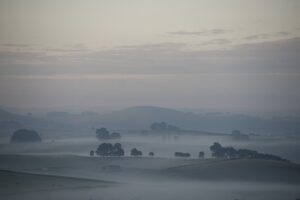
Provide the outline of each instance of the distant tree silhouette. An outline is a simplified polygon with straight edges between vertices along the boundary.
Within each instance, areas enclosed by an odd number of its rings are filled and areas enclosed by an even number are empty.
[[[90,156],[94,156],[94,151],[92,149],[90,152]]]
[[[113,156],[124,156],[124,153],[125,155],[123,148],[122,150],[122,145],[119,143],[115,143],[113,147]]]
[[[140,151],[135,148],[134,147],[131,151],[131,155],[134,156],[141,156],[142,155],[142,151]]]
[[[173,125],[168,124],[165,122],[154,122],[156,123],[152,123],[150,126],[150,129],[153,131],[179,131],[180,129],[180,128]]]
[[[96,137],[100,140],[115,139],[119,139],[121,138],[121,134],[117,132],[114,132],[110,134],[108,130],[105,128],[99,128],[101,129],[97,129],[96,132]]]
[[[218,158],[227,158],[231,159],[235,158],[242,159],[261,159],[270,160],[285,161],[289,161],[287,160],[275,155],[258,153],[257,151],[246,149],[239,149],[237,150],[232,147],[222,147],[219,143],[215,142],[214,144],[210,146],[210,150],[212,151],[212,156]]]
[[[222,151],[224,152],[224,157],[229,158],[239,158],[239,152],[235,149],[232,147],[222,147]]]
[[[22,129],[18,129],[20,130],[15,131],[11,137],[10,143],[18,143],[35,142],[41,142],[42,140],[38,133],[36,131],[32,130]]]
[[[198,155],[198,157],[203,159],[205,155],[206,154],[202,151],[200,151]]]
[[[96,152],[97,154],[97,155],[105,157],[106,156],[123,156],[124,154],[124,149],[123,151],[122,147],[120,143],[117,143],[113,145],[110,143],[103,143],[99,145]]]
[[[175,157],[190,157],[190,153],[176,152],[174,154]]]
[[[98,139],[110,139],[109,131],[105,128],[101,128],[96,130],[96,135]]]
[[[257,158],[259,154],[257,151],[246,149],[241,149],[237,150],[238,157],[241,158]]]
[[[149,156],[153,157],[154,155],[154,153],[153,152],[149,152]]]
[[[210,146],[210,150],[212,151],[216,151],[220,149],[221,148],[222,148],[221,144],[217,142],[214,142],[214,144]]]
[[[210,150],[212,151],[212,156],[215,157],[220,158],[225,157],[225,153],[222,148],[222,147],[219,143],[215,142],[214,143],[214,144],[210,146]]]
[[[96,132],[96,137],[100,140],[115,139],[119,139],[121,138],[121,134],[117,132],[114,132],[110,134],[110,132],[105,128],[99,128],[101,129],[97,129]]]
[[[105,157],[103,156],[111,156],[112,154],[113,145],[110,143],[103,143],[99,145],[96,152],[97,154],[97,155]]]

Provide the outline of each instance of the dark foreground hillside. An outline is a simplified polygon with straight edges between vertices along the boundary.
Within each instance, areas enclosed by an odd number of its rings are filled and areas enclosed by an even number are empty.
[[[36,199],[41,200],[63,199],[82,200],[101,199],[115,200],[119,199],[130,200],[144,199],[148,200],[157,199],[178,200],[183,199],[190,200],[199,199],[215,200],[219,199],[228,200],[238,199],[242,200],[285,199],[294,200],[300,196],[300,165],[287,162],[256,160],[228,160],[206,159],[154,158],[137,157],[109,158],[76,156],[72,155],[11,155],[0,155],[0,200],[32,200]]]

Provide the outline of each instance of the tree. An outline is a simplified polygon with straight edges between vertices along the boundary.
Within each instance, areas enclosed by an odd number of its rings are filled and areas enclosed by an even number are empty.
[[[212,151],[212,156],[215,157],[219,158],[224,157],[226,157],[222,147],[219,143],[215,142],[214,143],[214,144],[210,146],[210,150]]]
[[[94,151],[92,149],[90,152],[90,156],[94,156]]]
[[[154,153],[153,152],[149,152],[149,154],[148,155],[152,157],[154,156]]]
[[[198,155],[198,157],[203,159],[205,155],[206,154],[202,151],[200,151]]]
[[[13,143],[18,143],[35,142],[41,142],[42,140],[38,133],[36,131],[32,130],[22,129],[18,129],[20,130],[15,131],[12,136],[10,142]]]
[[[96,152],[97,154],[97,155],[105,157],[106,156],[110,156],[112,155],[112,151],[113,147],[111,143],[103,143],[99,145]]]
[[[221,148],[222,148],[221,144],[217,142],[214,142],[214,144],[210,146],[210,150],[212,151],[216,151],[220,149]]]
[[[117,143],[113,145],[110,143],[103,143],[99,145],[96,152],[97,154],[97,155],[105,157],[106,156],[124,156],[124,149],[123,151],[122,147],[120,143]]]
[[[222,147],[219,143],[215,142],[211,147],[210,145],[210,149],[212,152],[212,156],[218,158],[236,158],[237,156],[237,150],[236,150],[232,147]]]
[[[122,145],[119,143],[115,143],[115,145],[113,147],[113,156],[124,156],[124,150],[122,149]]]
[[[153,131],[179,131],[180,129],[179,127],[172,125],[168,124],[165,122],[154,122],[156,123],[152,123],[150,126],[150,129]]]
[[[175,157],[190,157],[190,153],[176,152],[174,154]]]
[[[258,152],[253,150],[245,149],[240,149],[237,151],[238,157],[239,158],[258,158]]]
[[[105,128],[99,128],[101,129],[97,129],[96,132],[96,137],[99,139],[110,139],[109,131]]]
[[[238,156],[238,151],[232,147],[222,147],[222,151],[223,151],[225,157],[228,158],[237,158]]]
[[[228,158],[233,159],[231,158],[248,159],[260,159],[271,160],[284,161],[288,162],[288,160],[287,160],[275,155],[258,153],[257,151],[246,149],[240,149],[236,150],[235,148],[231,147],[222,147],[219,143],[215,143],[209,147],[212,152],[212,156],[218,158]]]
[[[96,136],[99,140],[108,139],[119,139],[121,138],[121,134],[117,132],[114,132],[110,134],[110,132],[105,128],[99,128],[101,129],[97,129],[96,132]]]
[[[131,155],[134,156],[142,156],[142,151],[140,151],[135,148],[134,147],[131,151]]]

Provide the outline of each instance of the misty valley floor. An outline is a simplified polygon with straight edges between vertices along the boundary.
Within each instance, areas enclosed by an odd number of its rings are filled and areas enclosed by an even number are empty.
[[[283,200],[295,200],[300,197],[300,188],[299,139],[287,139],[268,137],[263,137],[245,142],[234,141],[225,136],[183,136],[176,141],[159,137],[147,137],[135,135],[126,135],[119,141],[110,142],[120,142],[125,151],[125,157],[112,157],[106,158],[89,156],[89,151],[96,149],[100,142],[94,137],[73,137],[44,139],[42,143],[28,144],[9,144],[7,137],[0,140],[0,200],[7,200],[41,200],[73,199],[78,200],[138,200],[142,199],[185,200],[203,199],[208,200],[264,200],[268,199]],[[219,141],[225,146],[233,146],[239,148],[248,148],[257,150],[261,152],[275,154],[291,160],[292,162],[284,162],[260,160],[226,160],[210,158],[209,146],[215,141]],[[151,151],[155,151],[155,157],[132,157],[127,154],[133,146],[139,148],[145,155]],[[191,158],[174,158],[174,151],[191,152]],[[207,159],[198,159],[197,155],[200,150],[205,152]]]
[[[0,178],[1,182],[0,193],[1,199],[120,199],[217,199],[295,199],[300,197],[300,165],[296,164],[272,161],[250,160],[179,159],[171,158],[135,158],[131,157],[117,158],[105,158],[68,155],[7,155],[0,155]],[[106,166],[120,166],[120,169],[111,168]]]

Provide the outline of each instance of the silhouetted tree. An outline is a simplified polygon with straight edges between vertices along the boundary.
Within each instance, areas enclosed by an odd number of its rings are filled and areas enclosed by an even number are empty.
[[[216,151],[220,149],[221,148],[222,148],[221,144],[217,142],[214,142],[214,144],[210,146],[210,150],[212,151]]]
[[[16,143],[33,142],[41,142],[42,140],[38,133],[36,131],[32,130],[22,129],[18,129],[20,130],[15,131],[12,136],[10,142],[12,143]]]
[[[134,147],[131,151],[131,155],[134,156],[141,156],[142,154],[143,153],[135,148]]]
[[[154,122],[156,123],[152,123],[150,126],[150,129],[153,131],[179,131],[180,129],[180,128],[173,125],[168,124],[164,122]]]
[[[202,151],[200,151],[198,155],[198,157],[203,159],[205,155],[206,154]]]
[[[243,149],[239,149],[238,151],[237,149],[238,157],[239,158],[258,158],[258,152],[253,150]]]
[[[99,139],[110,139],[109,131],[105,128],[99,128],[101,129],[97,129],[96,132],[96,137]]]
[[[174,154],[175,157],[190,157],[190,153],[176,152]]]
[[[124,156],[124,150],[122,149],[122,145],[119,143],[115,143],[115,145],[113,147],[113,156]]]
[[[284,161],[288,161],[288,160],[281,158],[281,157],[269,154],[265,154],[259,153],[257,151],[246,149],[239,149],[237,150],[232,147],[223,147],[218,143],[215,142],[214,144],[210,146],[210,150],[212,151],[212,156],[218,158],[231,158],[248,159],[260,159],[271,160]]]
[[[94,151],[92,149],[90,152],[90,156],[94,156]]]
[[[212,156],[215,157],[219,158],[224,157],[226,157],[222,147],[219,143],[215,142],[214,143],[214,144],[210,146],[210,150],[212,151]]]
[[[149,152],[149,156],[153,157],[154,155],[154,153],[153,152]]]
[[[121,134],[117,132],[114,132],[110,134],[110,132],[105,128],[100,128],[102,129],[97,129],[96,132],[96,136],[99,140],[108,139],[119,139],[121,138]]]
[[[124,149],[123,151],[122,147],[120,143],[117,143],[113,145],[110,143],[103,143],[99,145],[96,152],[98,154],[96,155],[103,156],[123,156],[124,154]]]
[[[97,154],[97,155],[105,157],[103,156],[110,156],[112,155],[112,151],[113,147],[111,143],[103,143],[99,145],[96,152]]]

